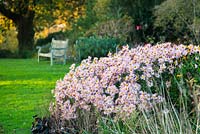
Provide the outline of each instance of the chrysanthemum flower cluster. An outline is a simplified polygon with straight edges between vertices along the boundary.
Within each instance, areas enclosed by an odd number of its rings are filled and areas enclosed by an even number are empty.
[[[69,73],[65,76],[63,80],[58,81],[56,87],[54,91],[55,97],[55,103],[53,108],[53,112],[59,113],[61,119],[66,120],[77,118],[77,110],[90,110],[93,106],[101,113],[105,115],[114,115],[118,118],[122,118],[130,116],[133,111],[147,109],[151,108],[154,104],[159,103],[163,101],[162,97],[156,94],[151,94],[146,92],[142,90],[139,80],[144,80],[149,87],[153,86],[152,77],[160,77],[161,74],[166,71],[173,73],[175,67],[179,65],[178,59],[187,55],[195,53],[200,52],[199,46],[189,45],[191,46],[178,45],[174,45],[170,43],[164,43],[153,46],[149,44],[135,48],[131,49],[126,45],[122,50],[115,54],[108,54],[108,57],[104,57],[99,59],[94,57],[93,61],[90,57],[87,59],[83,60],[81,64],[76,68],[74,63],[70,68]]]

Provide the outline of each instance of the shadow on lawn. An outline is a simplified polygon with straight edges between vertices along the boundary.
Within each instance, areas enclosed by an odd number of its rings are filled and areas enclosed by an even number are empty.
[[[0,134],[3,134],[4,132],[3,126],[0,124]]]

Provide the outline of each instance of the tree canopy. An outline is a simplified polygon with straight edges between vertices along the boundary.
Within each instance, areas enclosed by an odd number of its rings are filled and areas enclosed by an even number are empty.
[[[181,42],[187,40],[187,43],[198,43],[200,34],[200,2],[196,0],[191,0],[187,1],[183,0],[120,0],[44,0],[0,0],[0,33],[2,33],[10,29],[16,29],[15,37],[17,33],[19,55],[24,56],[35,49],[34,48],[35,39],[41,39],[47,36],[62,30],[74,41],[79,36],[89,36],[93,35],[98,36],[110,36],[119,38],[123,42],[134,44],[151,42],[155,43],[161,41],[175,41],[179,40]],[[0,43],[4,42],[3,33],[0,37]]]
[[[35,31],[42,30],[46,27],[49,27],[54,25],[55,24],[61,24],[65,22],[71,22],[77,19],[79,15],[81,15],[83,11],[84,0],[49,0],[45,1],[39,0],[11,0],[13,1],[7,0],[0,0],[0,13],[4,16],[13,21],[14,24],[18,33],[17,36],[19,47],[19,55],[20,53],[23,57],[24,56],[31,51],[33,51],[34,47],[34,39]]]

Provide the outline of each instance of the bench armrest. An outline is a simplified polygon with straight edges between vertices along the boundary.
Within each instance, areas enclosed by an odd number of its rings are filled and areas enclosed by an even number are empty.
[[[51,47],[51,43],[49,43],[43,46],[36,46],[36,49],[38,49],[38,53],[40,53],[43,48],[50,48]]]

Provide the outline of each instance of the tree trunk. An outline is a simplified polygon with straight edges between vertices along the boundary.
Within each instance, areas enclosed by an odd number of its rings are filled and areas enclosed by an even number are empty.
[[[34,12],[30,13],[26,16],[20,16],[17,20],[16,22],[18,34],[17,33],[18,43],[19,46],[18,47],[19,51],[18,52],[20,57],[25,58],[29,57],[33,54],[34,48],[34,35],[35,33],[33,23],[34,16]]]

